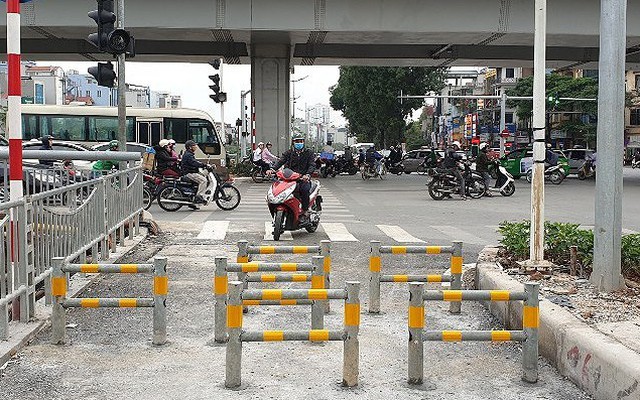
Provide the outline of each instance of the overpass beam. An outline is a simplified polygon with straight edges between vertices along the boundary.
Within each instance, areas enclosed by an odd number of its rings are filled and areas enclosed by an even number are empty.
[[[623,288],[625,284],[621,272],[622,197],[623,183],[623,166],[620,159],[624,146],[625,76],[627,0],[602,0],[600,19],[600,50],[599,73],[597,144],[598,156],[598,172],[596,178],[595,217],[593,270],[590,280],[601,291],[610,292]]]
[[[290,83],[290,53],[291,49],[289,45],[271,44],[253,44],[251,55],[251,92],[255,107],[255,116],[256,142],[265,142],[269,141],[273,144],[276,155],[280,155],[290,147]]]

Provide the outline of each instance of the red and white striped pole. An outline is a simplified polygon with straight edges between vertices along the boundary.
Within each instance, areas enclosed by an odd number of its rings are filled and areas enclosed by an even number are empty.
[[[255,105],[255,101],[252,97],[252,117],[251,115],[252,125],[251,139],[252,145],[252,150],[256,150],[256,120]]]
[[[8,71],[8,107],[6,123],[9,143],[10,191],[10,200],[15,200],[23,197],[23,189],[22,182],[23,178],[22,157],[22,137],[21,114],[21,35],[20,8],[20,0],[7,0],[7,49]]]
[[[21,110],[21,41],[20,0],[7,0],[7,50],[8,72],[8,106],[6,122],[7,135],[9,141],[10,201],[20,199],[23,195],[22,141]],[[17,254],[15,246],[18,242],[19,225],[15,223],[17,215],[12,211],[11,216],[11,230],[12,258],[15,263],[21,255]],[[20,303],[17,299],[12,302],[12,319],[16,321],[20,320]]]

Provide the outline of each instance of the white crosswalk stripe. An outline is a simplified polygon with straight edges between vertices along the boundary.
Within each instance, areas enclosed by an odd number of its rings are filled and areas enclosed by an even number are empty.
[[[485,245],[490,243],[486,240],[453,226],[432,226],[430,227],[448,236],[450,240],[459,240],[465,243]]]
[[[391,225],[376,225],[383,233],[391,238],[397,242],[404,243],[425,243],[424,241],[413,236],[399,226]]]
[[[360,241],[350,233],[349,233],[346,227],[343,223],[334,223],[324,222],[320,224],[331,241],[338,242],[347,242]]]
[[[229,226],[230,221],[206,221],[200,233],[198,234],[197,239],[224,240],[226,236]]]
[[[265,221],[264,223],[265,233],[263,239],[265,241],[273,241],[273,229],[272,222],[270,221]],[[290,231],[286,231],[281,234],[280,238],[281,242],[283,240],[293,240],[293,238]]]

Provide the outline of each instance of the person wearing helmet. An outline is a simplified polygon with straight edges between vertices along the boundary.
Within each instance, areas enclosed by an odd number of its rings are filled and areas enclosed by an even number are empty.
[[[175,170],[179,170],[178,165],[178,163],[180,160],[180,156],[175,149],[175,147],[176,141],[173,139],[169,139],[169,143],[168,148],[169,152],[171,155],[171,157],[173,157],[177,160],[175,168],[177,169]]]
[[[181,165],[181,171],[182,175],[197,183],[198,187],[195,200],[198,202],[203,202],[202,195],[206,189],[208,183],[207,178],[200,171],[201,168],[209,169],[209,166],[199,161],[195,157],[195,153],[197,146],[196,142],[192,140],[188,140],[185,144],[185,152],[182,158]]]
[[[271,142],[267,142],[261,154],[261,159],[270,166],[274,164],[278,159],[276,156],[271,153],[272,144]]]
[[[114,169],[119,169],[119,162],[112,160],[99,160],[93,164],[92,169],[94,173],[94,176],[98,176],[103,174]],[[116,139],[109,142],[107,151],[118,151],[119,143]]]
[[[282,167],[288,168],[302,175],[302,179],[298,183],[296,190],[301,202],[303,210],[302,220],[308,219],[309,198],[311,186],[310,181],[311,174],[315,171],[314,153],[309,149],[305,147],[305,138],[300,134],[294,134],[292,137],[292,148],[284,152],[279,161],[274,165],[273,169],[277,170]],[[269,174],[274,172],[270,169]]]
[[[462,156],[455,152],[460,149],[460,143],[457,141],[453,141],[445,152],[445,155],[442,164],[443,168],[449,169],[456,178],[460,184],[459,188],[459,192],[462,199],[466,200],[465,182],[464,177],[460,171],[458,167],[458,162],[462,160]]]
[[[353,154],[352,150],[350,146],[346,146],[344,149],[344,159],[349,163],[351,163],[353,160]]]
[[[487,188],[491,188],[490,187],[491,176],[489,172],[489,165],[490,163],[488,155],[489,146],[485,141],[479,145],[479,151],[478,155],[476,159],[476,171],[482,175],[484,179]],[[488,197],[492,197],[491,192],[487,190],[485,195]]]
[[[558,163],[559,155],[552,150],[552,145],[549,143],[547,143],[546,148],[545,158],[545,162],[550,166],[556,166]]]
[[[252,162],[257,166],[261,167],[263,173],[265,173],[270,169],[270,165],[265,162],[262,158],[262,154],[265,146],[263,142],[259,142],[256,148],[253,152],[252,158]]]
[[[42,145],[39,150],[53,150],[52,146],[54,137],[50,135],[44,135],[41,139]],[[38,160],[39,164],[50,167],[54,165],[54,160]]]
[[[158,145],[154,146],[154,150],[156,151],[155,157],[156,167],[156,173],[163,176],[175,178],[179,178],[180,174],[179,174],[177,166],[178,158],[173,156],[170,149],[170,141],[166,139],[163,139],[159,141]]]

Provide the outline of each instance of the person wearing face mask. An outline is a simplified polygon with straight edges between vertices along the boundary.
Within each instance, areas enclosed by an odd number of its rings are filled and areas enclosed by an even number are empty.
[[[284,152],[282,156],[274,166],[272,170],[268,171],[269,175],[282,167],[288,168],[302,175],[302,177],[297,186],[297,190],[303,211],[302,219],[308,218],[309,198],[311,186],[310,180],[311,174],[316,170],[315,165],[314,154],[309,148],[305,148],[305,137],[299,134],[294,134],[292,138],[292,148]]]

